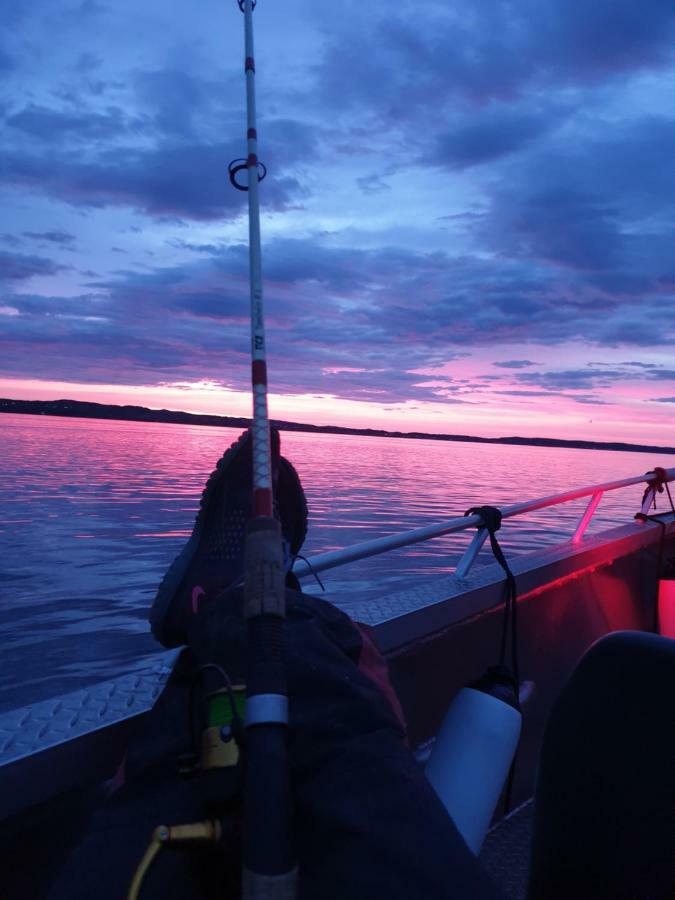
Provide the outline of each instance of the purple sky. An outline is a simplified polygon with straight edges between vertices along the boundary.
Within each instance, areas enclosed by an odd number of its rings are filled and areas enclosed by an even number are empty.
[[[259,0],[255,18],[261,157],[270,170],[262,194],[265,286],[274,413],[287,418],[483,434],[521,434],[675,443],[675,246],[675,8],[671,0],[547,0],[371,3]],[[234,1],[192,3],[1,0],[3,27],[0,39],[2,154],[0,161],[0,395],[42,398],[67,396],[238,414],[248,409],[248,314],[245,197],[227,184],[227,163],[244,153],[243,21]]]

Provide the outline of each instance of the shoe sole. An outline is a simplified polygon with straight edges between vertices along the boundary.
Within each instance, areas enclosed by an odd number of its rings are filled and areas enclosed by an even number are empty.
[[[170,606],[177,594],[198,550],[202,537],[202,529],[207,516],[208,508],[214,497],[217,489],[222,484],[226,469],[236,455],[240,453],[247,442],[251,440],[250,432],[246,431],[239,438],[222,456],[210,476],[202,492],[199,509],[191,535],[182,550],[174,560],[162,579],[149,614],[149,621],[152,633],[159,642],[168,647],[181,645],[170,638],[166,625]]]
[[[199,509],[192,532],[188,540],[165,574],[158,588],[149,616],[151,630],[156,639],[165,646],[180,646],[184,641],[173,638],[167,625],[170,606],[176,597],[198,551],[203,535],[203,527],[208,515],[210,505],[218,488],[222,486],[227,468],[252,438],[249,429],[223,454],[209,478],[202,492]],[[279,515],[282,522],[293,514],[290,531],[295,535],[290,543],[291,563],[301,548],[307,534],[308,520],[308,510],[306,498],[300,479],[293,465],[279,454],[278,435],[278,430],[273,436],[276,447],[279,469],[277,502]],[[282,495],[291,499],[289,503],[282,503]]]

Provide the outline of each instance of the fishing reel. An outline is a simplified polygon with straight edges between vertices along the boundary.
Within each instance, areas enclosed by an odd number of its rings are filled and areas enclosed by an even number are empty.
[[[224,670],[218,666],[212,664],[202,667],[202,672],[209,669],[217,672],[221,677],[223,682],[222,686],[206,693],[206,723],[201,735],[200,767],[202,771],[221,768],[230,768],[238,765],[244,740],[244,712],[246,696],[246,686],[242,684],[233,685]]]
[[[199,667],[190,687],[189,704],[190,751],[178,758],[179,773],[184,777],[193,777],[206,772],[221,769],[235,769],[240,765],[245,739],[244,716],[246,697],[246,685],[238,683],[233,684],[224,669],[218,665],[211,663]],[[213,686],[213,676],[217,676],[218,684]]]

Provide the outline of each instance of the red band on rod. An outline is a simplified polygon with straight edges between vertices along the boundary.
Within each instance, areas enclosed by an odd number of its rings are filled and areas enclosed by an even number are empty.
[[[267,385],[267,375],[266,362],[263,360],[252,360],[252,381],[253,385]]]
[[[257,139],[257,132],[255,128],[249,128],[247,131],[247,139]]]
[[[255,65],[253,57],[246,57],[245,64],[245,72],[251,71],[255,72]]]
[[[254,490],[254,515],[271,517],[273,514],[273,502],[271,489],[267,488],[259,488]]]
[[[246,162],[247,167],[252,167],[257,168],[258,164],[258,159],[256,154],[249,154],[247,158],[247,164]]]

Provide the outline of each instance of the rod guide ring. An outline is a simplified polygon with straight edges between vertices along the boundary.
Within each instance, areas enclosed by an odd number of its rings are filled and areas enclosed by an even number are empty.
[[[246,159],[239,158],[232,161],[228,166],[229,179],[231,184],[237,189],[245,192],[249,190],[248,185],[244,184],[237,180],[237,173],[248,169],[248,163]],[[262,162],[258,161],[258,182],[263,181],[267,174],[267,168]]]

